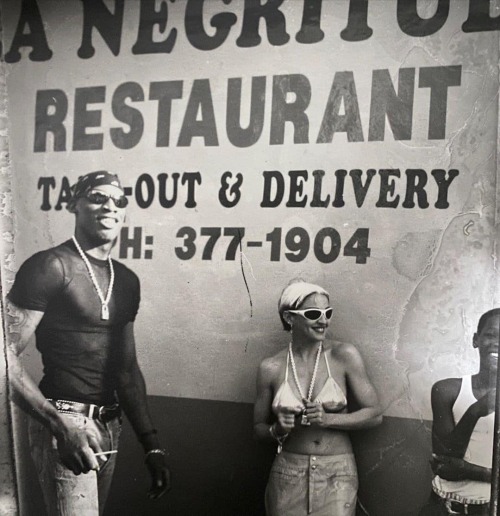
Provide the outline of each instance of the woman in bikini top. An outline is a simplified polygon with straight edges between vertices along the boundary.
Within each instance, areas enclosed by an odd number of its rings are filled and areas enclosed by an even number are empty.
[[[257,439],[277,442],[279,452],[283,451],[296,457],[308,456],[313,460],[319,460],[319,456],[353,455],[348,431],[373,426],[381,422],[381,410],[375,390],[368,377],[360,354],[352,344],[327,341],[327,333],[333,313],[328,293],[319,286],[304,282],[291,283],[283,292],[279,304],[279,314],[284,328],[291,332],[287,347],[274,356],[263,360],[260,366],[257,383],[257,396],[254,409],[254,432]],[[348,396],[356,403],[357,410],[348,412]],[[268,508],[269,514],[284,514],[282,509],[277,512]],[[295,514],[288,506],[286,514]]]
[[[289,382],[289,376],[290,358],[293,352],[291,343],[290,343],[286,361],[285,378],[277,391],[272,404],[272,411],[276,416],[282,411],[286,412],[299,413],[303,411],[304,407],[303,401],[297,397]],[[326,353],[322,353],[328,374],[328,377],[320,391],[312,402],[316,404],[326,404],[330,412],[338,412],[347,407],[347,400],[345,394],[332,376]]]

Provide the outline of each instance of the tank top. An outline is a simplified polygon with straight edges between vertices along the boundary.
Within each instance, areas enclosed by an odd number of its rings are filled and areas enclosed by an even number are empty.
[[[464,461],[491,469],[492,463],[494,428],[494,412],[487,416],[479,418],[471,435],[464,457]],[[490,500],[490,483],[470,480],[456,481],[448,481],[436,476],[433,481],[433,488],[436,493],[443,498],[453,499],[465,503],[484,503]],[[469,407],[477,401],[472,389],[472,379],[470,375],[462,378],[461,388],[452,409],[455,425],[459,422]]]
[[[285,379],[278,389],[274,398],[272,405],[272,411],[276,414],[281,410],[285,409],[299,413],[304,409],[304,404],[295,394],[288,380],[288,376],[290,357],[290,350],[287,354],[287,362],[286,366]],[[320,392],[312,402],[322,404],[326,403],[330,406],[334,406],[336,411],[341,410],[347,406],[347,400],[345,394],[332,376],[326,354],[324,353],[325,361],[328,373],[328,377],[323,387]]]

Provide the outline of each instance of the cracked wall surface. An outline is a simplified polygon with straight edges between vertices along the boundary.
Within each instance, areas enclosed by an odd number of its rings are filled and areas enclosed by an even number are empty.
[[[15,256],[6,256],[4,268],[14,270],[31,254],[70,237],[73,217],[63,209],[54,209],[63,175],[72,180],[90,170],[106,168],[118,173],[126,186],[133,187],[139,175],[200,170],[202,177],[195,209],[181,203],[168,210],[156,203],[144,210],[132,200],[126,223],[154,237],[153,258],[124,260],[142,279],[142,302],[137,327],[138,354],[152,395],[253,402],[257,363],[286,345],[289,337],[282,332],[276,310],[278,295],[291,278],[304,277],[324,285],[331,293],[335,314],[330,331],[331,338],[351,341],[359,347],[390,416],[430,419],[429,394],[432,383],[440,378],[475,371],[476,357],[470,345],[475,323],[482,312],[498,303],[496,272],[496,210],[498,98],[498,33],[492,32],[465,34],[460,28],[467,16],[467,2],[452,5],[447,22],[437,34],[423,38],[410,38],[395,27],[396,2],[378,3],[369,12],[373,36],[366,42],[348,43],[339,37],[347,16],[347,3],[324,3],[322,17],[325,40],[313,45],[300,45],[295,40],[281,47],[269,45],[264,36],[262,45],[246,50],[235,45],[241,20],[222,47],[209,52],[196,51],[181,34],[171,54],[135,56],[130,52],[136,35],[138,10],[131,4],[126,13],[120,53],[115,58],[98,35],[94,35],[95,57],[84,60],[77,57],[82,13],[71,1],[62,6],[49,0],[40,3],[53,58],[45,62],[31,63],[25,51],[20,62],[7,65],[7,85],[12,114],[11,136],[14,179],[12,199],[6,197],[4,205],[16,207]],[[373,180],[362,206],[357,207],[351,183],[346,182],[343,208],[287,208],[284,202],[276,208],[262,208],[263,171],[309,170],[309,179],[304,191],[312,198],[312,170],[326,170],[323,195],[334,195],[336,169],[387,169],[401,170],[395,192],[404,198],[405,169],[424,169],[428,174],[429,208],[377,208],[379,177]],[[183,98],[172,106],[170,147],[155,147],[156,105],[137,102],[145,121],[145,135],[133,149],[119,150],[110,141],[109,130],[117,126],[109,101],[118,83],[135,80],[146,92],[151,81],[185,80]],[[341,256],[331,264],[319,263],[311,249],[305,260],[293,263],[284,256],[284,241],[279,261],[272,261],[266,236],[276,227],[302,227],[312,237],[323,227],[336,227],[345,242],[358,227],[369,227],[371,254],[366,264],[356,264],[352,257]],[[373,70],[387,69],[396,88],[401,68],[415,68],[416,81],[411,140],[395,141],[387,121],[383,141],[367,142]],[[243,98],[248,101],[250,77],[267,76],[265,134],[252,148],[235,148],[224,134],[228,77],[243,77]],[[286,125],[284,145],[269,145],[273,75],[300,74],[310,80],[312,100],[307,110],[310,134],[309,143],[295,145],[292,125]],[[315,143],[335,73],[350,70],[355,78],[364,142],[350,142],[339,132],[326,144]],[[226,261],[222,247],[209,259],[178,260],[173,249],[181,244],[175,233],[184,225],[194,227],[245,227],[247,239],[262,241],[262,249],[243,248],[234,261]],[[68,96],[67,150],[33,151],[35,98],[40,89],[59,89]],[[209,79],[219,137],[218,146],[206,146],[200,138],[187,148],[175,144],[192,84],[195,79]],[[106,100],[97,106],[103,113],[99,128],[88,131],[104,133],[104,150],[71,151],[74,89],[98,85],[106,86]],[[446,139],[428,139],[430,90],[418,87],[418,79],[424,67],[461,65],[461,85],[448,89]],[[228,170],[243,175],[242,200],[233,208],[223,208],[218,199],[221,173]],[[432,169],[460,170],[449,190],[449,208],[435,209],[436,187],[430,174]],[[11,42],[19,11],[15,1],[5,1],[7,42]],[[39,177],[55,177],[50,210],[43,211]],[[300,22],[301,10],[292,1],[283,6],[291,34]],[[182,4],[169,6],[171,26],[183,27]],[[36,377],[40,372],[37,354],[30,349],[26,361]],[[432,14],[433,2],[421,2],[423,11]],[[248,102],[243,102],[242,119],[248,116]]]
[[[242,27],[241,3],[205,2],[206,30],[214,32],[207,21],[220,11],[237,13],[238,19],[223,45],[208,52],[193,48],[184,34],[183,2],[168,2],[168,26],[179,29],[175,47],[170,53],[132,54],[138,28],[139,3],[126,2],[120,50],[115,57],[97,30],[93,31],[94,56],[85,60],[77,56],[81,41],[82,3],[78,0],[37,0],[52,57],[45,61],[31,61],[29,48],[22,48],[19,62],[3,64],[0,87],[7,90],[9,122],[3,105],[0,120],[0,182],[0,206],[3,295],[9,290],[15,272],[26,257],[71,237],[73,218],[58,202],[64,177],[71,181],[91,170],[106,169],[118,173],[131,192],[126,225],[154,238],[151,258],[129,256],[123,260],[142,279],[141,309],[136,323],[137,351],[150,394],[159,397],[253,403],[258,363],[289,344],[276,312],[281,289],[293,278],[302,277],[323,285],[331,293],[334,314],[328,337],[356,344],[392,421],[403,422],[401,432],[382,438],[380,447],[365,451],[375,455],[364,475],[377,477],[382,465],[400,474],[406,464],[398,464],[404,448],[412,472],[427,466],[427,456],[411,447],[427,441],[412,434],[428,432],[430,416],[430,388],[437,379],[476,372],[478,358],[470,345],[478,317],[499,302],[497,270],[498,238],[498,132],[499,32],[465,33],[460,29],[468,14],[468,1],[451,3],[448,19],[437,33],[420,39],[403,34],[396,24],[396,1],[371,2],[368,20],[374,34],[367,41],[347,42],[339,36],[346,25],[349,1],[323,2],[321,24],[325,39],[305,46],[294,39],[302,18],[301,2],[285,1],[282,7],[291,39],[285,46],[272,45],[261,23],[261,44],[247,49],[235,44]],[[397,140],[386,119],[382,141],[368,141],[374,71],[387,70],[396,91],[402,69],[414,69],[411,139]],[[308,142],[295,142],[299,130],[288,120],[284,125],[284,144],[271,144],[274,79],[280,76],[300,77],[310,85],[310,102],[306,110]],[[229,78],[242,78],[241,126],[249,116],[251,78],[265,77],[263,134],[253,146],[239,148],[228,141],[226,121]],[[317,142],[337,72],[353,74],[363,138],[355,143],[338,130],[328,143]],[[202,174],[194,208],[185,205],[186,193],[173,208],[161,208],[157,191],[148,209],[137,205],[137,179],[148,173],[156,184],[158,175],[198,171]],[[68,102],[64,150],[55,151],[53,137],[49,135],[45,152],[34,151],[36,96],[41,89],[62,91]],[[199,136],[187,147],[178,144],[192,89],[197,79],[209,83],[219,144],[207,146]],[[461,84],[447,89],[446,138],[428,139],[431,89],[418,87],[424,68],[460,66]],[[134,147],[122,150],[112,143],[111,131],[126,127],[113,110],[112,97],[118,85],[134,81],[144,91],[144,100],[128,102],[144,117],[144,135]],[[401,196],[397,208],[377,207],[381,188],[380,174],[375,175],[360,207],[347,173],[342,207],[333,207],[337,170],[361,170],[364,182],[368,170],[399,169],[392,197]],[[314,254],[314,238],[322,228],[336,228],[344,244],[358,228],[369,228],[370,255],[364,265],[343,254],[330,263],[322,263]],[[305,207],[286,207],[289,183],[284,200],[276,208],[263,208],[264,171],[279,171],[288,182],[288,171],[308,170],[303,192],[309,197]],[[103,149],[73,150],[74,122],[86,110],[73,111],[78,88],[104,87],[105,100],[87,104],[87,110],[101,113],[95,126],[89,123],[88,134],[103,134]],[[148,98],[150,84],[181,80],[183,94],[171,104],[169,147],[156,146],[159,107]],[[225,259],[227,241],[219,240],[211,259],[202,259],[201,227],[245,228],[245,239],[232,260]],[[403,207],[407,169],[425,170],[428,207]],[[296,262],[286,257],[285,234],[293,227],[303,228],[311,240],[307,257]],[[225,171],[242,174],[241,199],[233,208],[220,203],[221,176]],[[16,0],[1,0],[4,50],[8,50],[17,26],[20,6]],[[436,209],[437,188],[431,170],[459,170],[449,189],[447,209]],[[186,225],[198,231],[196,256],[180,261],[174,249],[183,245],[176,233]],[[330,196],[329,207],[311,207],[314,190],[312,171],[325,170],[320,199]],[[36,380],[42,375],[39,355],[32,344],[24,353],[24,363]],[[271,260],[271,231],[283,228],[278,260]],[[54,186],[49,188],[50,209],[45,210],[41,178],[53,178]],[[418,1],[420,16],[432,17],[436,1]],[[14,479],[8,469],[0,469],[2,486],[10,486]],[[0,466],[9,462],[9,447],[0,442]],[[5,371],[0,360],[0,400],[5,400]],[[17,413],[13,424],[22,430],[25,419]],[[14,490],[0,504],[10,510]],[[261,248],[244,245],[248,239],[262,243]],[[499,1],[493,1],[492,14],[500,14]],[[342,116],[347,108],[343,100],[337,113]],[[281,91],[289,84],[282,80],[275,88]],[[4,418],[0,439],[8,434]],[[297,99],[292,91],[286,98],[289,103]],[[17,452],[23,458],[20,439]]]
[[[5,290],[11,269],[14,252],[13,247],[12,214],[12,208],[10,188],[11,171],[10,167],[9,148],[8,97],[6,83],[6,71],[4,62],[0,62],[0,229],[0,258],[1,270],[0,277],[2,294]],[[2,316],[2,323],[0,327],[0,340],[2,344],[2,352],[0,356],[0,496],[0,516],[10,516],[18,514],[18,495],[14,457],[12,418],[12,413],[9,400],[8,369],[5,347],[4,321]],[[3,34],[1,26],[2,19],[0,10],[0,41]]]

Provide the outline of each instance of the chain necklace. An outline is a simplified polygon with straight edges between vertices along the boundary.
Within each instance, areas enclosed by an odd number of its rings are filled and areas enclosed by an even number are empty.
[[[114,282],[114,270],[111,258],[108,256],[108,261],[110,272],[110,280],[106,296],[105,298],[99,285],[91,264],[74,235],[72,239],[76,247],[78,252],[85,264],[90,276],[91,280],[101,302],[101,320],[109,320],[109,310],[108,306],[112,293]]]
[[[305,397],[303,392],[299,381],[294,358],[292,348],[292,341],[289,344],[289,352],[290,360],[292,368],[293,376],[298,390],[302,400],[306,399],[306,401],[310,402],[312,398],[312,395],[316,379],[319,362],[323,347],[321,341],[317,353],[314,368],[309,387],[307,398]],[[301,424],[304,425],[310,425],[310,424],[305,413],[305,408],[303,409]]]

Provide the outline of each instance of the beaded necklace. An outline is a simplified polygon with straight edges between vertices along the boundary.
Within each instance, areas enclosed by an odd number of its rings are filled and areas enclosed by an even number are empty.
[[[303,392],[299,381],[294,358],[292,348],[292,341],[289,344],[289,353],[292,369],[294,380],[302,400],[306,399],[306,401],[310,402],[312,398],[312,395],[316,379],[320,356],[322,352],[323,347],[321,341],[317,353],[314,368],[309,387],[307,398],[305,397]],[[305,407],[302,416],[301,424],[304,425],[310,425],[310,424],[305,413]]]
[[[109,310],[108,306],[112,293],[114,282],[114,270],[111,258],[108,255],[108,263],[110,271],[110,280],[106,296],[105,298],[99,285],[92,266],[84,252],[80,246],[75,236],[73,236],[72,239],[76,247],[78,252],[85,264],[90,276],[91,280],[101,302],[101,320],[109,320]]]

